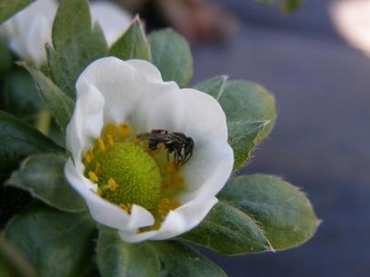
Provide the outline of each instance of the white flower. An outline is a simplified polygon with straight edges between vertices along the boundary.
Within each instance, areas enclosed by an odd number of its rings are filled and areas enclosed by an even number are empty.
[[[358,0],[356,1],[335,1],[331,3],[330,10],[330,14],[335,27],[342,36],[354,47],[359,49],[363,52],[370,58],[370,2],[367,0]]]
[[[217,201],[216,195],[228,179],[233,166],[233,152],[227,141],[227,128],[225,116],[217,101],[205,93],[192,89],[180,89],[175,82],[163,82],[159,71],[150,63],[140,60],[123,61],[113,57],[106,57],[98,60],[89,65],[80,76],[76,84],[77,98],[74,113],[67,129],[67,147],[74,157],[67,162],[65,170],[66,176],[71,184],[87,202],[91,215],[97,222],[118,230],[122,239],[129,242],[137,242],[149,239],[154,240],[166,239],[182,234],[199,224]],[[193,138],[194,148],[187,140],[180,140],[186,137]],[[177,151],[171,142],[177,142]],[[173,134],[178,131],[183,134]]]
[[[0,31],[9,41],[10,48],[20,57],[25,60],[33,62],[38,67],[46,63],[45,43],[52,44],[51,38],[53,21],[58,8],[58,2],[55,0],[37,0],[8,20],[1,26]],[[122,35],[129,25],[131,21],[131,17],[127,12],[110,2],[105,1],[103,2],[95,2],[91,3],[91,14],[93,23],[98,22],[101,27],[109,47]]]

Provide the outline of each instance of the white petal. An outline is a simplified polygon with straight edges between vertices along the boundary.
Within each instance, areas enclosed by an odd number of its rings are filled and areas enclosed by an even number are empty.
[[[332,2],[330,9],[330,14],[334,24],[337,29],[342,36],[353,46],[363,51],[366,55],[370,57],[370,2],[366,0],[359,0],[355,1],[338,1]]]
[[[175,210],[170,212],[167,216],[160,229],[160,232],[151,238],[157,240],[167,239],[172,237],[177,236],[190,230],[200,223],[211,209],[217,202],[217,198],[213,197],[209,197],[207,198],[198,198],[191,202],[187,204],[182,206]]]
[[[46,53],[44,47],[45,43],[51,43],[51,34],[52,24],[58,5],[56,1],[52,0],[38,0],[19,12],[5,23],[1,28],[6,30],[5,33],[9,40],[10,46],[14,52],[16,52],[21,58],[32,62],[39,66],[46,62]]]
[[[117,123],[122,120],[128,117],[129,114],[133,112],[145,91],[141,85],[142,83],[140,77],[134,67],[123,61],[114,57],[107,57],[95,61],[86,68],[80,76],[77,82],[77,91],[79,91],[81,86],[86,86],[86,84],[91,84],[96,88],[105,100],[104,118],[104,122],[112,121]]]
[[[182,206],[174,211],[170,211],[162,225],[160,229],[155,231],[151,231],[142,233],[135,233],[124,231],[119,231],[120,237],[125,241],[135,243],[140,242],[146,240],[162,240],[171,238],[182,234],[190,230],[200,223],[204,218],[212,207],[217,203],[217,198],[213,197],[208,198],[202,198],[197,199],[186,205]]]
[[[91,13],[93,21],[98,21],[106,39],[108,46],[111,46],[126,30],[130,24],[133,17],[127,12],[118,6],[111,2],[104,1],[99,1],[97,2],[92,2],[90,8],[91,6]]]
[[[94,139],[100,136],[101,130],[103,126],[103,110],[105,102],[104,99],[98,90],[92,84],[80,82],[77,91],[77,99],[74,112],[70,122],[67,127],[66,134],[66,140],[67,148],[72,152],[74,159],[81,159],[81,155],[91,146],[91,139]]]
[[[157,125],[164,125],[168,124],[167,128],[171,131],[179,131],[196,140],[196,144],[202,145],[209,142],[210,138],[219,138],[226,141],[227,139],[227,128],[225,115],[222,109],[216,100],[207,94],[193,89],[181,89],[181,90],[169,95],[164,95],[151,107],[150,114],[148,118],[148,126],[153,127]]]

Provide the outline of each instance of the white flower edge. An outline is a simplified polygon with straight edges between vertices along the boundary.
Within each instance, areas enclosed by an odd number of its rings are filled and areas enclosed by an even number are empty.
[[[333,2],[330,7],[330,15],[335,26],[339,33],[354,47],[360,50],[370,57],[370,2],[366,0],[358,0],[354,1],[343,1]]]
[[[46,62],[45,43],[51,43],[51,36],[52,24],[57,10],[58,4],[56,0],[37,0],[16,14],[5,22],[0,29],[2,34],[8,39],[10,48],[20,57],[25,60],[33,62],[38,67]]]
[[[74,113],[67,129],[67,147],[73,155],[73,161],[69,160],[66,165],[65,171],[67,178],[71,184],[87,202],[91,215],[97,222],[118,230],[122,239],[129,242],[139,242],[147,239],[156,240],[167,239],[181,234],[193,228],[201,222],[217,201],[216,195],[224,185],[228,179],[232,170],[234,158],[232,149],[227,142],[227,128],[225,114],[216,100],[205,93],[192,89],[179,89],[176,83],[163,81],[159,72],[153,65],[145,61],[137,60],[123,61],[113,57],[108,57],[97,60],[86,68],[77,81],[77,99]],[[179,131],[193,138],[195,145],[193,156],[183,167],[183,176],[186,181],[185,191],[180,198],[181,206],[169,213],[161,226],[159,230],[137,233],[136,229],[154,224],[154,218],[147,210],[137,205],[133,206],[130,214],[96,195],[96,185],[83,175],[84,166],[81,161],[83,155],[91,145],[91,141],[99,137],[103,126],[109,122],[119,123],[127,119],[132,125],[133,130],[136,134],[148,132],[153,129],[164,129],[170,131]]]
[[[39,67],[46,63],[47,58],[45,48],[46,43],[52,45],[52,29],[53,23],[58,7],[58,2],[55,0],[37,0],[6,21],[0,28],[0,33],[8,39],[10,48],[21,58],[34,64]],[[93,24],[98,23],[102,30],[107,43],[109,47],[126,31],[132,20],[132,16],[130,14],[113,3],[105,1],[97,1],[90,4],[91,15]]]

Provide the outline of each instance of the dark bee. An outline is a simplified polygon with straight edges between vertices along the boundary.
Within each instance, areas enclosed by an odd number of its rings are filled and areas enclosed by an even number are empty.
[[[173,132],[171,133],[166,130],[159,129],[155,129],[148,133],[138,134],[136,138],[146,140],[148,141],[148,146],[150,150],[157,150],[159,145],[163,144],[167,150],[167,157],[169,160],[169,154],[174,153],[174,161],[176,165],[183,165],[189,160],[192,155],[194,147],[194,142],[192,138],[188,137],[184,134],[179,132]]]

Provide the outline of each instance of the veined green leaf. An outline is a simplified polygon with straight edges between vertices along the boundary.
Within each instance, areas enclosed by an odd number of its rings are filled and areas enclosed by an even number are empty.
[[[2,161],[0,164],[0,179],[8,177],[11,171],[17,168],[23,159],[30,155],[40,153],[53,153],[64,152],[64,149],[57,145],[57,144],[37,130],[13,116],[1,111],[0,112],[0,160]]]
[[[102,227],[99,231],[99,236],[97,244],[97,262],[99,271],[102,277],[134,277],[138,276],[153,277],[158,277],[160,273],[160,262],[157,255],[150,246],[149,243],[145,242],[133,244],[124,242],[119,236],[117,230]]]
[[[5,237],[16,246],[31,263],[36,271],[38,277],[46,277],[85,276],[91,268],[91,261],[94,251],[92,242],[95,234],[95,225],[87,215],[74,213],[65,213],[40,204],[24,210],[15,217],[14,217],[5,230]]]
[[[109,55],[114,56],[123,60],[134,59],[139,59],[151,61],[151,57],[150,48],[145,33],[144,28],[139,18],[140,17],[135,17],[135,18],[130,26],[127,30],[118,41],[113,44],[109,51]]]
[[[184,87],[188,84],[193,72],[193,62],[191,52],[188,44],[185,39],[171,29],[162,30],[153,32],[149,35],[149,42],[151,50],[153,64],[159,69],[164,81],[175,81],[180,87]]]
[[[266,138],[272,129],[276,117],[274,97],[264,88],[256,83],[245,81],[230,81],[224,87],[223,92],[219,99],[219,102],[226,114],[228,124],[229,142],[233,149],[235,158],[234,169],[239,169],[249,158],[253,150],[262,140]]]
[[[15,171],[7,182],[6,184],[12,186],[28,191],[36,198],[49,205],[62,211],[71,212],[81,212],[86,210],[86,204],[73,188],[69,184],[66,179],[64,173],[64,166],[67,158],[63,155],[49,154],[40,154],[28,157],[21,165],[19,170]]]
[[[248,176],[242,176],[232,179],[218,195],[219,201],[199,226],[181,237],[187,240],[199,244],[224,254],[244,254],[257,252],[281,250],[297,246],[308,240],[316,232],[319,222],[307,197],[297,188],[277,177],[256,174]]]
[[[73,100],[69,97],[63,92],[47,77],[40,71],[32,67],[25,64],[24,62],[20,64],[27,69],[33,78],[36,84],[41,95],[50,109],[56,121],[61,128],[63,132],[64,132],[69,122],[73,112],[74,106]]]
[[[162,272],[161,276],[192,277],[202,277],[206,276],[219,277],[227,277],[223,270],[215,264],[194,250],[190,248],[184,244],[177,241],[153,241],[149,243],[157,253],[159,257],[163,264]]]
[[[93,61],[106,55],[108,51],[104,36],[100,29],[92,26],[88,0],[65,0],[61,2],[54,21],[52,32],[53,49],[47,45],[47,49],[48,62],[52,78],[55,84],[64,92],[73,99],[75,98],[75,83],[80,73]]]

